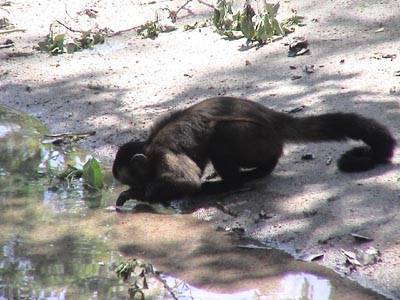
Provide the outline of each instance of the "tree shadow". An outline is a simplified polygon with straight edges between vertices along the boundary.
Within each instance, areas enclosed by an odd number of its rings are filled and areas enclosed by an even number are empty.
[[[157,100],[144,103],[138,100],[151,85],[162,88],[171,66],[160,63],[172,57],[155,56],[154,65],[160,64],[154,71],[154,79],[144,73],[150,68],[145,66],[136,73],[138,77],[129,88],[116,86],[112,83],[97,87],[96,82],[109,76],[104,70],[90,71],[44,83],[34,81],[27,83],[9,81],[0,85],[1,103],[14,102],[13,106],[40,119],[57,132],[73,131],[78,127],[86,132],[95,126],[102,137],[99,144],[96,136],[88,139],[84,145],[90,150],[101,144],[111,148],[135,138],[146,135],[148,126],[154,118],[167,111],[186,107],[205,98],[221,95],[245,97],[280,111],[285,111],[307,102],[306,109],[295,115],[302,116],[335,111],[350,111],[376,118],[389,127],[398,139],[396,128],[400,128],[399,107],[397,96],[350,86],[364,76],[357,70],[344,69],[337,58],[350,56],[355,51],[368,55],[377,49],[385,48],[387,43],[393,41],[393,30],[400,20],[390,17],[379,20],[370,20],[331,16],[327,22],[329,36],[320,37],[312,31],[318,25],[311,25],[298,31],[307,33],[312,55],[292,58],[287,57],[287,48],[281,44],[264,47],[260,50],[238,51],[241,42],[226,43],[226,47],[236,47],[238,63],[217,68],[211,65],[206,73],[197,73],[192,65],[183,68],[188,76],[171,72],[176,78],[174,96],[165,91],[153,97]],[[385,166],[360,174],[346,174],[338,173],[334,164],[326,165],[327,158],[332,157],[333,162],[350,146],[345,144],[332,144],[289,146],[273,174],[269,177],[255,182],[256,190],[222,199],[224,205],[239,215],[253,216],[245,223],[244,218],[238,220],[248,227],[249,234],[260,237],[274,246],[288,249],[292,252],[309,252],[314,250],[351,247],[356,246],[349,233],[361,232],[374,238],[384,251],[394,245],[400,236],[396,229],[400,223],[395,213],[398,209],[397,156],[393,165]],[[201,241],[210,252],[217,251],[219,255],[213,258],[212,253],[200,252],[207,270],[214,271],[222,254],[233,260],[226,264],[237,264],[233,268],[239,276],[230,282],[240,281],[251,274],[242,271],[245,267],[240,256],[229,247],[216,250],[218,239],[213,240],[205,235]],[[150,250],[135,243],[140,236],[120,249],[127,255],[149,251],[150,259],[169,258],[175,254],[168,267],[177,267],[182,244],[169,242],[166,237],[161,238]],[[131,51],[138,51],[138,63],[129,60],[128,67],[139,69],[140,60],[161,50],[157,42],[134,40]],[[316,153],[316,159],[311,162],[300,161],[303,152]],[[312,74],[304,73],[303,66],[313,63],[318,70]],[[371,33],[379,23],[389,24],[382,33],[376,34]],[[273,216],[265,221],[257,218],[262,208]],[[30,58],[21,56],[9,58],[17,63]],[[340,34],[350,25],[354,29],[345,36]],[[136,103],[126,109],[126,98]],[[193,61],[202,58],[202,53],[194,53]],[[334,64],[335,69],[325,70],[326,64]],[[181,46],[184,50],[190,46],[190,40]],[[391,291],[399,296],[400,291],[394,287]],[[208,274],[202,278],[209,280],[215,278]],[[213,54],[222,59],[226,53]],[[88,114],[85,106],[94,106]],[[300,75],[301,79],[293,80],[293,75]],[[259,258],[253,264],[261,264],[263,260]],[[380,177],[384,174],[390,174],[386,180]],[[189,264],[184,268],[193,268],[194,264]],[[133,227],[132,235],[138,234]],[[250,60],[250,65],[245,64],[246,59]],[[95,119],[90,113],[96,114]],[[171,37],[173,33],[163,38]]]
[[[277,293],[282,293],[282,284],[285,285],[284,280],[289,275],[307,274],[328,280],[331,289],[328,293],[333,296],[342,293],[353,293],[354,298],[359,293],[368,298],[373,296],[373,293],[343,279],[333,272],[315,264],[298,261],[281,251],[266,249],[257,249],[251,245],[259,246],[263,246],[253,240],[249,240],[221,231],[216,231],[208,225],[189,216],[173,216],[146,214],[135,214],[135,218],[125,215],[120,221],[124,229],[117,228],[115,239],[121,252],[127,257],[141,258],[151,262],[162,272],[167,275],[177,277],[192,285],[204,290],[223,293],[232,293],[241,291],[252,290],[256,287],[264,295],[270,295],[273,290]],[[250,245],[247,249],[241,246]]]

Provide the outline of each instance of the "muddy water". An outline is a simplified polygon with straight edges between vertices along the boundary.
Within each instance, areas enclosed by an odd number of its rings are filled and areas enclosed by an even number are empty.
[[[267,249],[250,249],[241,247],[254,243],[217,230],[210,225],[197,220],[190,215],[171,214],[171,210],[156,207],[154,212],[117,213],[107,208],[113,204],[119,190],[114,189],[111,178],[107,178],[108,187],[100,194],[85,190],[78,181],[71,185],[57,181],[51,172],[57,172],[68,164],[79,165],[86,161],[87,155],[69,149],[69,154],[54,146],[41,143],[42,136],[47,132],[41,125],[17,112],[0,107],[0,299],[129,299],[128,290],[129,284],[117,279],[114,269],[122,261],[130,257],[143,259],[163,272],[169,291],[157,280],[149,280],[150,289],[144,291],[147,299],[172,299],[171,290],[178,299],[314,299],[318,300],[331,299],[380,299],[384,298],[313,263],[300,262],[279,251]]]

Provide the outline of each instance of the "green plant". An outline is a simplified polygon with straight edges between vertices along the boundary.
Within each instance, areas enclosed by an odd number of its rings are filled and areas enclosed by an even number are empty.
[[[39,42],[39,47],[42,51],[47,52],[52,55],[56,55],[66,53],[73,53],[80,50],[84,49],[89,48],[97,44],[104,43],[105,39],[105,35],[101,32],[75,30],[65,25],[59,21],[55,21],[50,27],[49,34],[46,41],[42,42]],[[62,26],[63,30],[60,29]]]
[[[98,162],[95,158],[90,158],[85,164],[83,167],[82,171],[82,175],[84,183],[85,184],[90,188],[98,190],[102,188],[104,184],[103,183],[103,175],[100,166]]]
[[[78,178],[82,178],[85,186],[95,190],[99,190],[104,186],[103,179],[103,174],[101,170],[100,166],[98,162],[95,158],[89,158],[82,168],[81,168],[68,164],[65,169],[59,173],[54,176],[59,179],[67,182],[68,186],[72,184],[74,179]],[[49,167],[49,173],[53,172]]]
[[[145,38],[149,38],[153,39],[157,37],[161,31],[158,27],[157,24],[157,22],[148,22],[143,25],[141,25],[139,29],[138,28],[137,33]]]
[[[303,24],[304,17],[297,14],[297,10],[291,8],[292,16],[282,21],[282,25],[286,27],[289,26],[297,25],[298,26],[305,26],[304,22]]]
[[[232,38],[234,37],[239,38],[243,36],[250,42],[256,41],[263,44],[272,40],[273,36],[284,36],[286,32],[281,23],[276,18],[279,7],[279,3],[274,4],[268,3],[264,3],[264,7],[262,13],[256,13],[249,3],[247,1],[243,8],[237,11],[233,6],[233,2],[228,0],[218,0],[213,13],[213,20],[218,32]],[[237,35],[239,31],[241,34]]]
[[[152,265],[136,259],[129,259],[125,262],[122,262],[115,270],[117,276],[121,278],[126,282],[132,277],[132,282],[128,290],[129,295],[131,299],[134,299],[137,294],[140,298],[138,299],[145,300],[145,295],[144,290],[149,289],[148,280],[150,276],[154,278],[158,281],[163,284],[164,288],[169,292],[172,298],[177,300],[178,298],[173,290],[167,285],[165,280],[162,276],[161,272],[157,271]]]

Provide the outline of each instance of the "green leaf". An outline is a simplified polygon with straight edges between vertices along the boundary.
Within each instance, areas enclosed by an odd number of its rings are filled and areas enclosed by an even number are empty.
[[[65,35],[64,34],[60,34],[55,36],[54,36],[53,40],[53,44],[55,45],[62,46],[64,42]]]
[[[101,189],[103,186],[103,174],[102,174],[100,166],[98,162],[95,158],[92,158],[87,161],[83,167],[83,177],[84,183],[91,187],[95,189]]]
[[[49,52],[48,43],[49,42],[39,42],[38,44],[41,51],[45,52]]]
[[[247,18],[243,18],[241,21],[241,31],[246,38],[250,40],[251,39],[253,39],[255,31],[253,25],[253,23],[249,20]]]
[[[78,50],[80,48],[74,43],[68,43],[66,46],[66,52],[69,54],[71,54]]]
[[[246,38],[250,40],[253,39],[255,32],[254,25],[252,19],[255,14],[253,9],[252,9],[250,5],[246,5],[240,17],[240,27],[243,34]]]
[[[60,34],[53,37],[54,38],[49,38],[46,44],[47,50],[48,48],[47,52],[54,55],[63,53],[64,51],[64,40],[65,36],[64,34]]]
[[[102,34],[97,33],[93,35],[93,45],[99,44],[103,44],[105,41],[105,36]]]
[[[265,24],[264,18],[259,18],[256,23],[256,29],[255,38],[263,43],[265,43],[270,37],[270,36],[267,32]]]
[[[218,0],[215,7],[213,14],[213,21],[214,25],[218,28],[221,28],[225,17],[226,11],[226,5],[227,5],[225,0]]]
[[[270,3],[266,3],[265,9],[266,11],[269,15],[271,19],[272,19],[276,18],[277,14],[278,11],[280,6],[279,2],[274,4]]]
[[[157,27],[157,26],[156,22],[148,22],[140,27],[137,31],[137,33],[145,38],[149,38],[153,39],[157,37],[159,35],[160,31]]]
[[[221,13],[220,12],[218,9],[214,9],[213,14],[213,23],[215,27],[220,28]]]
[[[286,33],[279,22],[275,19],[273,21],[274,33],[277,35],[285,36],[286,34]]]
[[[217,28],[217,32],[225,35],[231,38],[237,38],[241,36],[234,33],[239,32],[250,41],[257,41],[261,43],[265,43],[270,41],[274,35],[279,35],[284,36],[286,32],[281,23],[278,22],[276,18],[280,5],[279,3],[264,3],[263,11],[257,14],[247,0],[244,8],[238,11],[233,7],[233,1],[227,0],[217,0],[213,17],[214,24]]]

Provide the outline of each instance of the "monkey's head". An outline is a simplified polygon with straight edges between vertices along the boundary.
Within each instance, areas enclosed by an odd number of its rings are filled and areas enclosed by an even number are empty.
[[[113,166],[113,174],[116,179],[123,184],[129,185],[132,189],[137,190],[144,190],[147,184],[150,180],[151,170],[149,161],[147,157],[144,153],[144,141],[133,141],[125,144],[121,146],[116,155]]]

